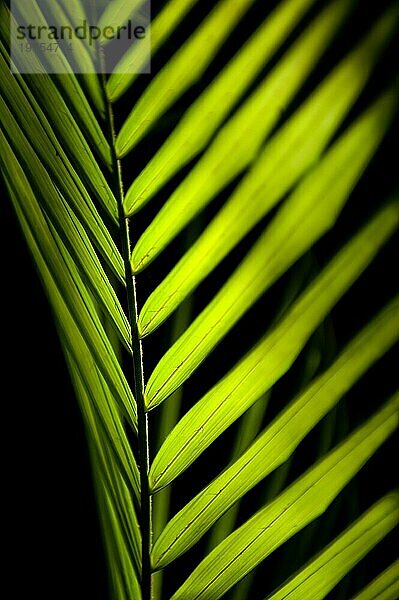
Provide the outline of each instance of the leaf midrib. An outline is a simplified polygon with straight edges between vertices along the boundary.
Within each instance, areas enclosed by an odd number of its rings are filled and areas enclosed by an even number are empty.
[[[141,532],[141,588],[142,600],[150,600],[152,593],[152,573],[150,560],[151,542],[151,497],[149,487],[149,457],[148,418],[144,402],[144,380],[142,343],[138,331],[138,314],[135,276],[131,270],[130,257],[131,253],[129,231],[129,221],[124,212],[123,205],[124,196],[121,160],[117,156],[115,144],[116,136],[113,107],[107,96],[105,75],[101,79],[103,97],[107,110],[107,122],[112,161],[112,179],[111,188],[116,198],[118,207],[118,216],[120,235],[121,251],[125,272],[127,309],[131,335],[132,355],[132,369],[134,396],[137,408],[138,442],[138,463],[140,478],[140,507],[139,520]]]

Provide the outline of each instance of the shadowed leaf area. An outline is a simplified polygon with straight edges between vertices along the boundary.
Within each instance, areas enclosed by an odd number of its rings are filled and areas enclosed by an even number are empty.
[[[358,2],[351,0],[158,0],[151,1],[151,21],[144,23],[149,3],[143,0],[0,2],[0,163],[2,196],[5,366],[4,393],[18,453],[11,452],[10,493],[16,536],[10,542],[13,568],[22,573],[18,595],[101,600],[323,600],[395,600],[399,597],[397,456],[399,405],[397,382],[399,311],[397,260],[399,213],[398,146],[399,8],[396,1]],[[16,26],[39,21],[47,26],[95,23],[104,31],[139,22],[144,37],[124,45],[111,69],[105,67],[117,40],[79,38],[74,53],[61,43],[51,59],[35,41],[15,43]]]

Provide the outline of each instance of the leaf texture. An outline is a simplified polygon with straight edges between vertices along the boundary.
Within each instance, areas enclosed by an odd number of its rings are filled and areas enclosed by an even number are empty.
[[[183,508],[170,522],[154,545],[153,554],[154,565],[161,566],[172,560],[192,546],[229,507],[262,479],[288,459],[300,442],[333,407],[370,366],[374,361],[381,357],[399,337],[399,300],[389,306],[351,342],[329,369],[309,384],[305,391],[298,396],[252,444],[241,456]],[[168,469],[158,476],[159,485],[162,485],[162,475],[166,475],[168,483]],[[171,468],[172,473],[175,458],[170,456]],[[155,473],[155,462],[153,468]]]
[[[395,395],[380,411],[357,430],[343,443],[308,471],[288,488],[274,501],[258,512],[232,534],[204,559],[172,597],[175,600],[179,598],[220,598],[229,588],[269,554],[302,528],[322,513],[356,472],[396,429],[398,425],[399,396]]]
[[[124,201],[126,213],[131,214],[141,208],[154,194],[165,183],[207,144],[218,127],[267,61],[273,55],[302,14],[313,1],[289,0],[276,8],[274,12],[204,92],[190,107],[172,134],[127,191]],[[288,84],[289,78],[289,67],[294,62],[300,65],[295,74],[299,81],[306,75],[310,55],[306,43],[301,43],[296,51],[291,51],[288,59],[278,71],[281,83],[280,88],[273,91],[279,94],[280,109],[291,90]],[[332,22],[327,26],[328,19],[323,20],[324,25],[321,29],[327,43],[329,28],[333,32],[341,15],[330,9],[329,14]],[[315,31],[309,36],[313,45],[324,44],[319,32]],[[218,161],[223,163],[231,156],[230,152],[223,152]],[[257,120],[262,129],[268,126],[268,120]],[[269,112],[273,99],[272,92],[268,94]],[[248,157],[243,149],[243,161],[249,162],[252,152]],[[291,88],[295,89],[296,78],[292,76]],[[234,146],[235,138],[229,144]],[[269,120],[274,114],[270,112]],[[254,121],[256,115],[251,115]]]
[[[399,497],[396,492],[380,500],[363,515],[349,528],[328,546],[325,550],[297,575],[279,590],[270,596],[270,600],[294,599],[299,597],[305,600],[322,600],[343,576],[370,550],[399,523]]]
[[[335,33],[349,6],[345,2],[330,6],[312,23],[264,81],[224,126],[194,168],[173,193],[138,241],[132,253],[133,271],[139,272],[155,258],[187,223],[215,197],[224,187],[256,158],[264,140],[280,117],[281,113],[315,67],[315,47],[320,57]],[[319,155],[366,82],[378,56],[395,30],[395,25],[398,15],[392,10],[386,13],[359,48],[347,57],[303,107],[280,132],[270,148],[266,147],[266,157],[255,165],[255,172],[237,188],[233,197],[234,219],[237,219],[237,196],[241,196],[240,211],[242,212],[243,192],[252,204],[261,206],[254,219],[249,212],[248,221],[253,226],[273,205],[273,201],[263,209],[262,196],[284,194],[288,189],[284,185],[286,177],[290,186]],[[147,181],[144,196],[139,177],[125,197],[125,210],[131,211],[132,201],[139,206],[147,197]],[[173,160],[168,149],[161,161],[161,168],[168,168]],[[277,190],[273,180],[280,176],[283,182]],[[251,228],[244,223],[242,236]],[[228,231],[232,214],[223,231]],[[205,116],[207,124],[213,120]],[[269,185],[270,173],[274,177]],[[320,133],[316,125],[321,127]]]
[[[241,16],[254,0],[220,0],[216,6],[194,34],[176,54],[175,56],[150,84],[126,120],[119,133],[116,142],[116,152],[119,157],[125,156],[138,142],[152,125],[183,92],[199,78],[231,30],[238,23]]]
[[[392,146],[392,132],[397,118],[398,86],[389,61],[399,20],[398,3],[371,6],[372,18],[350,0],[280,0],[272,4],[256,0],[168,0],[153,6],[154,18],[150,28],[153,73],[130,72],[149,65],[144,46],[128,43],[112,74],[102,73],[108,41],[77,40],[75,53],[59,47],[53,62],[63,72],[48,74],[48,55],[28,51],[26,43],[9,48],[10,28],[18,15],[0,0],[0,170],[6,196],[11,201],[48,299],[85,428],[109,572],[110,594],[115,600],[215,599],[230,596],[235,600],[252,597],[259,580],[268,584],[254,595],[276,598],[321,599],[331,592],[378,543],[384,549],[399,518],[397,490],[350,510],[346,503],[372,456],[387,456],[386,440],[398,429],[399,397],[383,374],[383,359],[391,360],[399,339],[399,296],[395,295],[390,258],[399,222],[399,202],[380,152]],[[80,1],[32,0],[19,6],[29,22],[61,22],[69,28],[95,18],[96,25],[118,27],[139,17],[144,0]],[[350,588],[359,600],[396,598],[399,565],[395,562],[360,591],[356,582]],[[340,335],[340,312],[351,315],[359,307],[354,333]],[[283,556],[271,573],[268,559],[279,547]],[[39,74],[19,74],[24,60]],[[369,315],[360,287],[374,304]],[[26,298],[17,319],[30,314]],[[13,239],[4,261],[15,259]]]
[[[358,594],[355,596],[354,600],[394,600],[399,586],[399,560],[397,560],[384,571]]]
[[[187,379],[234,324],[267,288],[334,223],[350,192],[380,141],[394,113],[397,94],[391,90],[384,95],[330,150],[320,163],[303,181],[284,205],[271,224],[223,287],[181,337],[163,357],[150,376],[145,391],[147,408],[151,409],[163,401],[180,385]],[[139,322],[139,332],[143,333]]]

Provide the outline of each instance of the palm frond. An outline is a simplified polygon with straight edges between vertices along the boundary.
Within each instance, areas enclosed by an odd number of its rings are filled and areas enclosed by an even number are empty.
[[[80,39],[74,56],[60,49],[49,72],[49,58],[19,46],[9,51],[10,34],[18,17],[76,25],[88,16],[84,2],[30,1],[15,11],[0,2],[0,165],[5,191],[13,206],[49,301],[85,426],[109,570],[111,597],[119,600],[248,598],[324,598],[388,539],[398,522],[398,494],[384,486],[351,512],[345,505],[345,495],[387,446],[398,425],[399,399],[393,385],[374,386],[366,395],[368,410],[362,410],[359,388],[396,348],[399,335],[399,302],[389,269],[384,282],[391,292],[372,290],[377,299],[370,314],[355,323],[342,344],[322,335],[327,321],[340,330],[339,308],[352,300],[351,320],[364,301],[356,290],[366,280],[373,286],[380,254],[389,258],[399,223],[399,205],[396,184],[366,191],[367,179],[397,122],[398,93],[397,74],[388,59],[399,24],[398,3],[378,6],[352,41],[348,33],[362,10],[351,0],[282,0],[271,5],[255,0],[218,0],[208,8],[194,0],[169,0],[155,5],[151,34],[155,73],[137,75],[149,59],[140,43],[128,47],[108,77],[101,72],[108,40],[92,45]],[[377,572],[352,585],[349,598],[396,598],[398,569],[391,557]],[[99,26],[120,27],[144,8],[143,0],[95,2]],[[287,560],[281,559],[280,548],[287,549]],[[265,586],[254,592],[260,577]]]

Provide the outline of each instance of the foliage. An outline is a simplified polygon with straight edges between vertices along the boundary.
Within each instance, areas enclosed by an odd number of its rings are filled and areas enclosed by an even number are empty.
[[[392,59],[399,20],[398,4],[377,3],[367,16],[352,0],[281,0],[272,4],[254,0],[220,0],[208,6],[195,0],[170,0],[153,4],[151,76],[114,71],[112,75],[22,75],[10,73],[8,8],[1,2],[0,166],[4,183],[46,292],[85,426],[109,569],[110,597],[120,600],[157,598],[190,599],[245,598],[398,598],[399,569],[392,551],[393,532],[399,521],[398,493],[379,465],[392,461],[392,440],[398,424],[399,402],[391,366],[399,335],[399,307],[393,257],[399,219],[397,176],[388,159],[393,155],[398,102],[397,67]],[[124,23],[139,2],[112,0],[99,21]],[[127,50],[121,66],[142,60],[137,45]],[[386,553],[386,562],[368,563],[382,547]],[[84,52],[76,61],[93,60]]]

